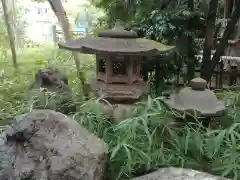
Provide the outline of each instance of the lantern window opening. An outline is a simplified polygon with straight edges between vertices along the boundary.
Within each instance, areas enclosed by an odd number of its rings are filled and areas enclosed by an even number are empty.
[[[113,74],[116,75],[126,75],[126,62],[125,61],[121,62],[114,60],[112,66],[113,66],[112,71],[113,69]]]
[[[98,71],[101,73],[105,73],[106,71],[106,60],[102,58],[98,60],[99,65],[98,66]]]
[[[123,56],[117,56],[113,58],[112,63],[112,69],[113,75],[127,75],[126,67],[127,63],[125,57]]]

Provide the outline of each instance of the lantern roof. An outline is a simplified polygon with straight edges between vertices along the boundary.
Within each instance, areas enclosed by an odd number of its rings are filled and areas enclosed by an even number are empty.
[[[117,20],[115,27],[111,30],[107,30],[99,33],[97,37],[83,37],[68,41],[64,43],[59,43],[59,48],[66,49],[72,51],[77,51],[82,53],[91,54],[95,54],[99,53],[106,54],[112,54],[135,55],[161,55],[167,53],[172,50],[175,46],[168,46],[157,42],[152,40],[141,38],[137,38],[137,33],[130,31],[125,31],[123,27],[119,25],[121,24]]]
[[[177,93],[172,94],[169,99],[165,99],[164,102],[171,108],[179,111],[183,111],[188,112],[193,115],[197,115],[199,118],[200,116],[207,117],[216,117],[222,115],[225,110],[226,110],[225,106],[223,102],[218,100],[215,94],[211,90],[207,89],[206,90],[207,83],[204,79],[198,78],[194,78],[190,83],[190,87],[186,87],[182,89]]]

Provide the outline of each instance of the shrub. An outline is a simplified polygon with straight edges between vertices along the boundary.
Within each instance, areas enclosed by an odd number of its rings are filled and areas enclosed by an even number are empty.
[[[221,176],[224,176],[236,179],[240,176],[240,155],[239,151],[240,137],[240,124],[236,122],[238,117],[235,117],[234,123],[225,129],[212,129],[209,127],[205,127],[199,122],[174,123],[172,113],[164,108],[159,100],[149,98],[148,103],[138,105],[135,110],[135,115],[132,119],[127,119],[120,123],[115,125],[111,124],[104,119],[99,111],[99,105],[97,102],[91,108],[87,103],[82,105],[82,111],[74,117],[81,123],[86,126],[89,130],[105,140],[109,146],[109,154],[107,174],[107,179],[128,179],[148,173],[162,167],[167,167],[171,166],[180,167],[191,168]]]

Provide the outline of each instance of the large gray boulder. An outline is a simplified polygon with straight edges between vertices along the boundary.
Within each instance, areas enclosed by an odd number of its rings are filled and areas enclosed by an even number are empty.
[[[13,124],[5,130],[4,135],[1,139],[0,143],[0,179],[3,180],[83,180],[102,180],[103,178],[107,152],[107,145],[100,139],[89,132],[75,121],[60,113],[50,110],[34,110],[34,111],[16,117]]]
[[[230,180],[230,179],[214,176],[206,173],[197,171],[196,170],[188,169],[176,168],[170,167],[172,168],[163,168],[159,170],[154,172],[147,175],[132,179],[133,180]]]

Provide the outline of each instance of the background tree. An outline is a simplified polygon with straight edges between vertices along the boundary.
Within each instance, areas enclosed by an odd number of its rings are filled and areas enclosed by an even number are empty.
[[[228,41],[231,36],[234,32],[238,21],[239,21],[240,15],[240,0],[235,0],[234,3],[234,8],[232,8],[231,16],[228,20],[228,22],[223,34],[221,38],[219,43],[217,43],[216,50],[213,56],[212,60],[210,60],[210,58],[209,51],[208,54],[209,57],[203,58],[203,63],[201,76],[207,80],[208,82],[211,78],[213,70],[217,64],[220,60],[220,58],[224,53],[225,48],[228,43]],[[214,10],[217,2],[216,0],[211,0],[210,5],[213,4],[214,8]],[[214,40],[210,40],[207,38],[214,38],[209,36],[205,37],[205,42],[207,41],[211,42]],[[211,14],[211,7],[209,7],[209,14]],[[208,16],[209,19],[213,17],[210,16],[212,15]],[[205,46],[207,46],[207,43],[205,43]]]
[[[70,25],[69,21],[67,17],[66,11],[65,11],[63,6],[61,0],[47,0],[49,3],[51,7],[59,22],[63,32],[65,41],[73,39],[73,36],[71,31],[70,30]],[[85,82],[85,76],[83,72],[81,71],[80,66],[80,59],[77,52],[72,52],[72,53],[74,57],[76,67],[78,76],[81,82],[82,86],[84,86]],[[38,2],[42,2],[46,0],[44,0],[35,0]]]
[[[160,1],[154,0],[128,0],[124,1],[114,0],[92,0],[93,4],[103,9],[106,14],[105,22],[106,26],[111,26],[116,18],[123,20],[126,26],[138,31],[141,37],[145,37],[176,46],[177,51],[177,55],[176,59],[180,65],[183,60],[187,66],[187,80],[191,79],[194,75],[193,73],[195,64],[194,56],[197,52],[195,50],[196,45],[193,39],[197,37],[204,37],[204,43],[203,60],[201,68],[201,77],[202,77],[209,81],[211,77],[214,68],[223,54],[229,38],[232,36],[239,18],[240,9],[239,0],[226,1],[228,6],[226,13],[229,19],[228,24],[218,44],[212,62],[211,59],[211,51],[216,40],[218,29],[216,25],[216,17],[220,17],[222,10],[225,5],[223,0],[198,1],[188,0],[179,1],[164,0]],[[188,46],[183,45],[183,42],[187,42]]]
[[[189,76],[189,80],[194,74],[194,66],[195,42],[191,40],[198,34],[202,27],[202,22],[201,22],[199,9],[193,9],[192,4],[186,0],[182,1],[173,1],[165,0],[161,1],[153,0],[124,1],[112,0],[106,0],[94,1],[93,2],[96,6],[101,8],[105,11],[106,15],[104,20],[101,19],[101,23],[107,25],[103,28],[107,28],[111,27],[116,18],[121,19],[124,23],[126,28],[136,31],[140,37],[144,37],[158,41],[162,43],[176,46],[176,50],[173,54],[175,57],[162,58],[158,57],[142,61],[142,68],[141,73],[145,80],[148,80],[149,74],[152,74],[151,80],[153,85],[156,87],[162,87],[168,81],[177,82],[183,63],[189,64],[188,73],[183,75],[184,77]],[[124,8],[124,12],[120,11]]]
[[[194,47],[193,49],[194,43],[193,37],[192,35],[188,35],[188,56],[187,60],[188,58],[187,69],[187,80],[189,81],[194,78],[195,74],[195,66],[196,62],[195,62],[196,60],[194,54],[195,56]],[[191,14],[192,13],[194,12],[194,0],[188,0],[188,8]],[[192,21],[194,19],[189,19],[189,23],[188,25],[190,30],[193,23],[194,24]]]
[[[12,54],[12,58],[13,64],[16,70],[18,68],[17,61],[16,49],[15,48],[14,36],[11,25],[10,24],[10,20],[11,12],[8,11],[8,9],[7,5],[6,0],[1,0],[3,10],[4,14],[4,18],[5,24],[7,28],[8,36],[11,49]]]
[[[218,0],[211,0],[209,6],[209,8],[206,23],[205,37],[203,53],[203,57],[201,69],[201,77],[207,80],[208,80],[211,69],[209,66],[211,67],[211,56],[214,43],[214,34],[216,18],[217,14]]]

